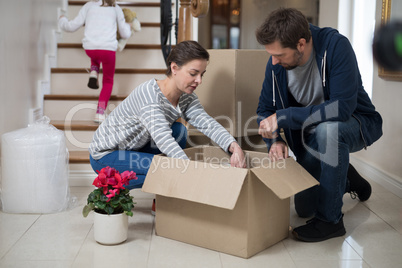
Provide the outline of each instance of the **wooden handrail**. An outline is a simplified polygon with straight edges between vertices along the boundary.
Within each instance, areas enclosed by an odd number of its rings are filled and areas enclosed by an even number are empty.
[[[178,39],[178,43],[183,42],[181,41],[191,40],[193,39],[192,34],[192,17],[190,8],[191,0],[180,0],[179,19]]]
[[[203,17],[207,14],[209,7],[209,0],[180,0],[179,18],[178,37],[177,43],[187,40],[193,40],[192,31],[193,24],[192,23],[192,17]]]

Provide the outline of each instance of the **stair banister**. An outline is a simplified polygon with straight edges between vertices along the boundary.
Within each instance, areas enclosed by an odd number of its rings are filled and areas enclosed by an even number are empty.
[[[180,0],[179,18],[178,37],[177,43],[182,41],[189,40],[193,40],[192,33],[192,16],[200,18],[204,17],[208,13],[209,5],[209,0]]]

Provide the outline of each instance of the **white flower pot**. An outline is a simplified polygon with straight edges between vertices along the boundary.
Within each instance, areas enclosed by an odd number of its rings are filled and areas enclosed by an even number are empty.
[[[94,237],[97,242],[101,244],[108,245],[112,245],[119,244],[127,240],[128,234],[128,217],[125,213],[112,215],[102,214],[95,212],[94,219]]]

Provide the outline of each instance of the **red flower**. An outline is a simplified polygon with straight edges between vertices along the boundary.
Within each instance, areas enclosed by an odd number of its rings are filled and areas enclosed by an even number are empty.
[[[124,171],[121,175],[122,180],[122,184],[124,185],[128,185],[130,180],[135,180],[137,179],[136,174],[135,172],[131,171]]]
[[[126,185],[128,185],[130,180],[137,180],[136,173],[132,171],[125,171],[121,174],[115,169],[108,166],[98,171],[98,176],[94,179],[93,185],[98,188],[103,188],[103,194],[109,198],[107,202],[109,202],[111,198],[120,193],[120,190],[124,190]]]
[[[104,168],[100,171],[106,174],[105,175],[108,177],[110,177],[114,176],[114,175],[116,171],[115,169],[108,166]]]
[[[111,194],[106,195],[106,197],[108,197],[107,203],[108,202],[109,202],[113,196],[114,197],[117,193],[118,196],[119,192],[119,189],[113,189],[115,190],[110,189],[109,192]]]
[[[103,173],[99,173],[99,174],[95,179],[93,183],[94,186],[98,187],[98,188],[107,186],[107,184],[106,175]]]

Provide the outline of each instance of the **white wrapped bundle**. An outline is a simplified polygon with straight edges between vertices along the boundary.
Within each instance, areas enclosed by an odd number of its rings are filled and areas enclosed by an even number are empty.
[[[50,118],[44,117],[26,128],[3,134],[2,137],[2,174],[1,191],[2,211],[12,213],[53,213],[63,211],[68,207],[70,195],[68,181],[68,152],[66,148],[64,133],[48,123]]]

